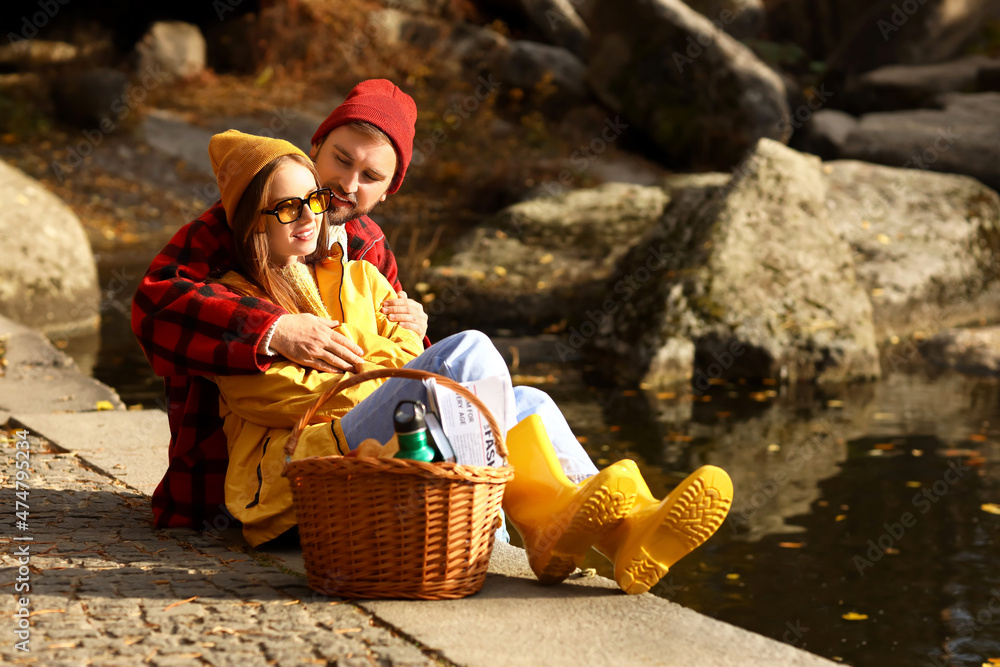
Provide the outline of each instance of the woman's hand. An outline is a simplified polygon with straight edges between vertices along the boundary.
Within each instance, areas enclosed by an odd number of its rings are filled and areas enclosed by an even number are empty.
[[[419,334],[420,338],[425,338],[428,325],[428,316],[424,311],[421,303],[408,298],[405,291],[398,291],[396,299],[387,299],[382,303],[381,312],[387,316],[391,322],[397,322],[403,327],[411,330]]]
[[[349,371],[360,372],[364,351],[356,344],[335,329],[341,323],[309,314],[285,314],[279,319],[270,343],[271,349],[291,361],[323,372],[342,372]]]

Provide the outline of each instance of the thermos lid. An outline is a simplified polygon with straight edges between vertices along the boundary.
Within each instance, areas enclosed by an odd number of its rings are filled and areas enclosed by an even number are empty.
[[[426,416],[426,406],[420,401],[405,400],[399,402],[395,409],[393,417],[394,430],[398,433],[410,433],[426,430],[425,414]]]

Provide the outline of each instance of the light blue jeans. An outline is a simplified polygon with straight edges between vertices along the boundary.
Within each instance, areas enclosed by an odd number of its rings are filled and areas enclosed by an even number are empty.
[[[440,340],[404,367],[438,373],[459,382],[472,381],[497,375],[510,377],[507,365],[489,338],[479,331],[465,331]],[[392,413],[400,400],[419,400],[427,403],[427,392],[422,382],[392,377],[356,406],[342,419],[340,424],[352,451],[366,438],[373,438],[385,443],[393,436]],[[514,386],[517,422],[535,413],[541,417],[558,459],[567,477],[573,481],[580,481],[599,472],[574,435],[558,407],[546,393],[532,387]],[[498,532],[497,538],[507,542],[506,529]]]

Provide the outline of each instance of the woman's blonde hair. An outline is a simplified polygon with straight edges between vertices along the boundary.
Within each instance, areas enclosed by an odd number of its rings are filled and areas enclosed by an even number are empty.
[[[306,167],[313,175],[318,186],[320,181],[318,173],[312,161],[300,155],[291,154],[281,156],[271,161],[260,170],[249,183],[239,201],[230,222],[234,238],[235,253],[241,274],[273,302],[290,313],[302,313],[298,292],[270,261],[270,242],[261,213],[270,202],[274,176],[282,166],[296,164]],[[329,226],[326,213],[322,213],[318,225],[316,250],[305,258],[306,263],[312,263],[326,257],[329,245]]]

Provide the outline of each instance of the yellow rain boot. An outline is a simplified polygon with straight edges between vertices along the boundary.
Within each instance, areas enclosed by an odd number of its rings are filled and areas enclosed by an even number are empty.
[[[515,469],[515,476],[506,486],[503,499],[503,507],[509,519],[523,539],[531,568],[542,583],[553,584],[561,582],[578,566],[587,552],[599,538],[616,526],[634,505],[638,485],[646,486],[633,461],[621,461],[605,469],[578,485],[571,482],[564,473],[540,418],[533,414],[511,429],[506,440],[509,451],[508,462]]]
[[[733,486],[728,474],[715,466],[703,466],[690,475],[661,502],[654,498],[644,481],[639,487],[635,506],[621,523],[597,542],[594,547],[613,562],[615,579],[621,589],[629,594],[645,593],[658,582],[676,562],[709,539],[721,525],[728,514],[733,499]]]

